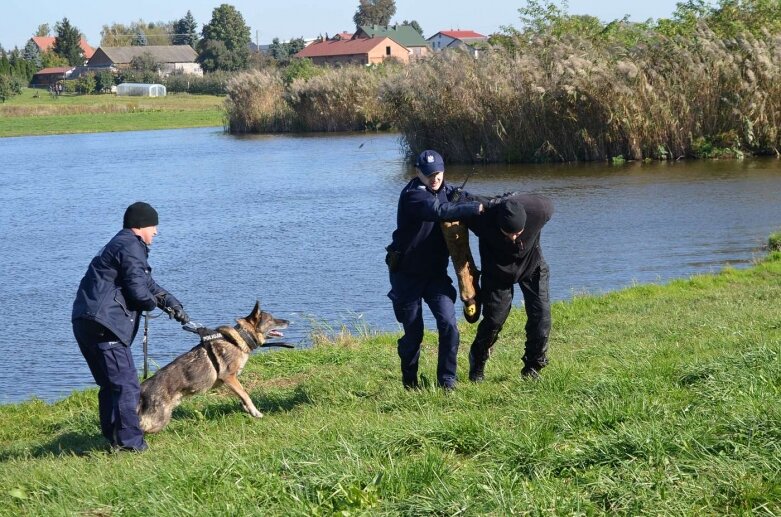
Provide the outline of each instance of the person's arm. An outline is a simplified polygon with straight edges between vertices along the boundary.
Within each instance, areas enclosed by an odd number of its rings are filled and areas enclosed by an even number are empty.
[[[408,191],[405,195],[407,196],[406,203],[411,214],[421,220],[434,222],[441,221],[450,221],[462,219],[480,214],[480,203],[472,201],[446,202],[440,202],[437,196],[432,196],[425,188]]]
[[[157,301],[154,294],[149,288],[148,280],[149,275],[146,271],[146,260],[132,250],[126,247],[121,249],[117,252],[118,267],[120,274],[124,293],[128,303],[134,308],[141,310],[153,310],[157,305]]]

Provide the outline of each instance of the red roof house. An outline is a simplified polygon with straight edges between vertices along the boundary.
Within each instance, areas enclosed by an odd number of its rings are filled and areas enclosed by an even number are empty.
[[[439,51],[448,47],[452,48],[457,47],[463,48],[481,42],[487,42],[488,38],[483,35],[471,30],[450,30],[446,31],[440,31],[426,40],[431,43],[433,51]]]
[[[404,63],[409,62],[409,52],[407,48],[387,37],[383,38],[371,38],[344,40],[329,40],[313,43],[297,53],[295,57],[312,59],[315,64],[344,64],[349,63],[365,65],[379,63],[388,59],[395,59]]]
[[[53,48],[56,38],[51,36],[36,36],[31,38],[32,40],[38,47],[41,52],[45,52],[50,50]],[[83,52],[85,60],[87,60],[91,58],[95,51],[87,42],[83,37],[80,41],[80,46]]]

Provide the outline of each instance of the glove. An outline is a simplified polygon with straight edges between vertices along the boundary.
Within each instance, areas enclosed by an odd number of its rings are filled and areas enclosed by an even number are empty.
[[[181,305],[180,305],[170,308],[169,316],[174,319],[178,322],[184,325],[190,322],[190,318],[189,317]]]

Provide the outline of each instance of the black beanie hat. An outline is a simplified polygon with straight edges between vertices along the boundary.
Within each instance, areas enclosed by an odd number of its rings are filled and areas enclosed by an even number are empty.
[[[517,233],[525,228],[526,220],[526,213],[522,204],[519,200],[511,198],[505,201],[501,206],[498,217],[498,222],[501,229],[507,233]]]
[[[138,201],[132,204],[125,211],[123,222],[123,228],[142,228],[158,225],[158,213],[152,206],[147,203]]]

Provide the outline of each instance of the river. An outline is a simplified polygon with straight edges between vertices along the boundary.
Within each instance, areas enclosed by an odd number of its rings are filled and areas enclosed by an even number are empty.
[[[249,312],[257,298],[265,309],[294,322],[286,338],[304,347],[313,328],[338,330],[344,326],[355,332],[398,331],[389,300],[383,250],[394,228],[398,193],[414,172],[404,160],[398,134],[226,136],[219,127],[196,129],[11,138],[0,139],[0,220],[4,232],[0,247],[0,320],[3,324],[0,404],[37,397],[51,402],[94,383],[70,331],[70,311],[76,288],[91,258],[120,229],[124,207],[139,199],[153,204],[160,214],[160,227],[149,257],[157,282],[181,299],[191,317],[200,323],[217,327]],[[480,166],[466,189],[484,195],[516,190],[542,193],[553,198],[557,211],[543,233],[543,250],[551,268],[551,293],[557,301],[580,294],[605,292],[632,285],[718,271],[728,264],[740,268],[761,257],[768,234],[781,228],[781,163],[774,159],[664,163]],[[150,356],[161,366],[194,345],[194,338],[165,317],[151,321]],[[445,179],[459,184],[472,167],[449,166]],[[140,335],[133,346],[138,367],[142,364]]]

